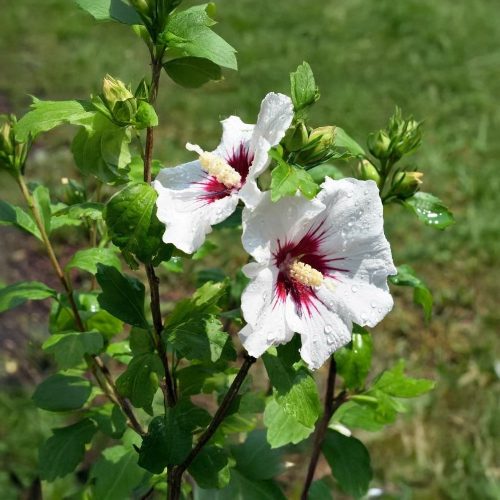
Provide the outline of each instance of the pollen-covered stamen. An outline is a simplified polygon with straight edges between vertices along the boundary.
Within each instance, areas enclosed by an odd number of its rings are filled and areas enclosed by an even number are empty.
[[[204,151],[198,146],[187,143],[186,147],[188,150],[197,152],[199,155],[199,159],[202,169],[212,176],[229,189],[241,186],[241,175],[222,158],[212,153]]]
[[[212,153],[205,152],[200,155],[199,160],[202,167],[208,174],[214,177],[228,188],[239,187],[241,184],[241,175],[221,158]]]
[[[307,286],[316,287],[320,286],[323,282],[324,277],[322,273],[311,266],[300,261],[295,260],[290,266],[289,271],[291,277],[302,284]]]

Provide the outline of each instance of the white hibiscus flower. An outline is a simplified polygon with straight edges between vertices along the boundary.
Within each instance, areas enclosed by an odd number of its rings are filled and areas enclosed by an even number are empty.
[[[392,309],[393,303],[387,284],[387,277],[396,273],[389,244],[384,235],[382,205],[375,182],[349,179],[335,181],[327,178],[316,198],[310,201],[298,196],[285,198],[276,203],[271,202],[268,192],[254,211],[243,210],[243,245],[256,261],[242,268],[251,281],[242,295],[242,311],[247,324],[240,332],[240,337],[250,356],[259,357],[268,347],[290,341],[296,331],[300,334],[302,343],[301,356],[311,369],[317,369],[338,349],[350,341],[353,323],[374,327]]]
[[[268,93],[262,102],[256,125],[245,124],[237,116],[232,116],[222,121],[223,133],[220,145],[212,152],[204,152],[199,146],[187,144],[187,149],[199,153],[199,159],[173,168],[165,168],[160,171],[153,184],[158,193],[157,206],[157,217],[167,226],[162,240],[173,245],[187,253],[191,253],[201,246],[213,225],[222,222],[234,212],[240,198],[248,207],[256,207],[262,195],[257,186],[256,179],[269,165],[268,151],[282,139],[293,118],[293,106],[289,97],[275,93]]]

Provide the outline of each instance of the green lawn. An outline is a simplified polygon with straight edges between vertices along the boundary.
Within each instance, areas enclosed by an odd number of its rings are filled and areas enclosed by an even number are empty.
[[[439,385],[432,395],[419,401],[411,415],[391,428],[367,438],[376,472],[375,485],[383,487],[396,498],[435,499],[495,499],[500,495],[498,457],[494,442],[498,437],[498,413],[499,382],[494,370],[495,357],[499,359],[497,332],[500,325],[500,312],[496,305],[500,278],[500,161],[500,105],[500,24],[497,0],[437,1],[433,0],[299,0],[289,1],[218,0],[219,32],[238,50],[240,72],[226,72],[224,81],[191,92],[164,80],[160,92],[156,158],[169,165],[192,157],[182,146],[189,140],[209,149],[217,143],[221,131],[217,120],[234,113],[250,122],[254,120],[262,97],[270,90],[288,92],[288,75],[303,59],[311,63],[323,96],[311,116],[318,125],[338,124],[364,144],[367,133],[383,126],[396,105],[424,122],[424,146],[411,160],[425,175],[425,189],[440,196],[454,210],[458,224],[443,233],[421,226],[395,206],[387,212],[387,234],[392,243],[396,262],[412,264],[435,292],[435,318],[426,326],[406,291],[398,292],[395,311],[375,332],[377,367],[387,367],[402,355],[409,360],[409,371],[416,376],[436,376]],[[20,0],[4,3],[0,20],[0,111],[24,112],[29,104],[28,93],[44,99],[85,98],[90,91],[97,93],[106,72],[135,85],[148,70],[145,50],[129,29],[119,25],[97,25],[69,0]],[[29,174],[56,183],[60,176],[75,175],[67,149],[71,131],[57,131],[41,138]],[[33,460],[34,441],[29,447],[20,441],[18,454],[8,454],[9,467],[18,460],[21,469]],[[0,192],[3,197],[13,198],[9,179],[1,177]],[[9,411],[8,398],[0,400],[0,413]],[[0,282],[8,279],[8,270],[0,268]],[[35,442],[41,431],[37,427],[29,430]],[[9,479],[0,474],[0,490]],[[9,434],[2,421],[0,436]]]

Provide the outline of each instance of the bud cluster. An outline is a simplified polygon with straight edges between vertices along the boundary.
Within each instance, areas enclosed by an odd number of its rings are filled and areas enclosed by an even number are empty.
[[[368,147],[370,151],[377,159],[384,160],[390,160],[394,162],[416,150],[419,146],[421,142],[421,123],[411,118],[407,119],[403,119],[401,110],[397,108],[394,114],[389,121],[388,127],[371,134],[368,139]]]
[[[173,11],[183,0],[130,0],[130,3],[135,9],[143,21],[153,41],[156,42],[158,35],[164,31],[167,21],[169,13]]]
[[[14,129],[17,120],[14,115],[0,115],[0,169],[8,171],[12,175],[16,176],[22,173],[29,149],[27,144],[16,141]]]
[[[332,157],[334,151],[335,137],[335,126],[324,126],[313,129],[309,127],[303,122],[299,121],[296,125],[289,128],[284,138],[283,143],[284,148],[291,157],[292,161],[306,168],[311,168],[326,162]]]

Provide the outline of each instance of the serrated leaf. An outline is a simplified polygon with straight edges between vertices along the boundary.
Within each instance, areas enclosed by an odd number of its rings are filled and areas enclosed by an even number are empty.
[[[142,262],[151,262],[164,245],[162,239],[164,228],[156,216],[156,205],[157,193],[151,186],[145,183],[132,183],[114,195],[106,205],[105,217],[113,243],[125,252],[133,254]]]
[[[91,478],[96,479],[93,488],[94,498],[101,500],[121,500],[135,497],[132,492],[142,483],[146,473],[137,463],[137,453],[130,446],[119,445],[103,450],[102,455],[99,459],[93,466],[90,473]]]
[[[98,302],[101,307],[117,318],[133,326],[148,329],[148,323],[146,319],[144,310],[145,288],[143,284],[135,278],[121,273],[114,267],[98,264],[97,269],[96,278],[102,289],[102,293],[98,297]]]
[[[88,249],[80,250],[74,254],[70,261],[66,264],[65,269],[67,271],[76,268],[87,271],[92,274],[97,274],[97,265],[101,264],[113,267],[121,271],[121,264],[120,260],[116,254],[116,252],[109,248],[90,248]]]
[[[298,190],[307,198],[311,199],[316,195],[319,190],[318,186],[307,171],[300,167],[289,165],[283,161],[280,161],[277,167],[272,170],[271,191],[271,196],[273,203],[286,196],[294,196]]]
[[[75,0],[80,7],[91,15],[98,21],[105,21],[114,20],[124,24],[132,25],[137,24],[142,24],[142,20],[133,7],[129,5],[122,0]]]
[[[131,134],[128,128],[119,127],[113,123],[101,113],[96,113],[90,118],[81,123],[82,127],[73,140],[71,150],[77,166],[84,175],[92,175],[105,183],[122,183],[126,181],[127,167],[131,160],[129,145],[131,138]]]
[[[49,377],[37,386],[32,398],[37,406],[42,409],[55,412],[62,412],[74,410],[81,408],[90,395],[92,387],[90,381],[78,376],[72,376],[56,374]]]
[[[307,170],[308,173],[314,181],[319,185],[323,183],[326,177],[336,180],[344,178],[343,174],[338,167],[328,164],[322,164]]]
[[[54,356],[60,369],[64,370],[76,366],[83,363],[85,354],[94,355],[99,354],[104,347],[104,343],[102,335],[98,332],[73,332],[53,335],[46,340],[42,346],[43,349]]]
[[[402,360],[391,369],[385,371],[377,377],[372,386],[372,388],[383,392],[393,397],[406,398],[411,398],[419,396],[433,389],[435,385],[434,381],[427,379],[418,379],[409,377],[404,374],[404,361]]]
[[[423,192],[418,192],[403,202],[404,206],[412,211],[417,217],[421,221],[425,224],[438,229],[443,229],[455,223],[453,215],[440,199],[431,194]]]
[[[395,285],[412,287],[414,289],[413,298],[414,303],[422,306],[426,321],[430,321],[432,315],[433,297],[431,291],[424,282],[424,281],[418,278],[414,270],[408,265],[402,265],[397,267],[398,274],[394,276],[389,276],[389,281]]]
[[[347,345],[338,350],[335,354],[335,358],[337,365],[337,372],[343,377],[346,387],[350,389],[358,389],[363,387],[366,378],[370,370],[372,357],[372,347],[373,345],[371,336],[368,331],[355,324],[353,331],[351,342]]]
[[[286,413],[272,396],[267,403],[264,414],[264,424],[267,429],[267,440],[272,448],[277,448],[289,444],[296,444],[304,440],[312,434],[314,430],[314,426],[307,427],[299,422],[292,416]]]
[[[173,81],[182,86],[188,88],[197,88],[210,81],[216,81],[222,79],[222,74],[220,66],[207,59],[198,57],[184,57],[170,60],[163,65],[164,69]]]
[[[15,227],[33,235],[41,241],[41,236],[39,230],[31,216],[21,208],[4,201],[0,199],[0,225],[9,225]]]
[[[295,112],[299,112],[315,103],[320,97],[318,88],[315,81],[313,73],[310,66],[307,62],[304,62],[300,65],[299,65],[296,71],[290,74],[291,90],[291,96]]]
[[[57,298],[57,292],[43,283],[34,281],[30,282],[22,282],[10,285],[0,289],[0,313],[14,308],[23,304],[29,300],[43,300],[49,298]]]
[[[41,447],[39,453],[39,469],[41,478],[48,481],[52,482],[58,477],[62,477],[74,471],[83,458],[85,451],[85,445],[90,442],[97,429],[96,424],[87,418],[67,427],[53,429],[53,434]]]
[[[188,471],[193,477],[198,485],[202,488],[211,488],[220,489],[226,487],[230,480],[231,473],[227,454],[224,449],[214,446],[209,446],[202,449],[202,450],[190,466]]]
[[[334,476],[339,483],[342,490],[355,498],[360,498],[364,496],[368,490],[369,484],[373,476],[369,454],[362,442],[353,437],[347,437],[335,431],[328,430],[322,448],[323,453],[331,468]]]
[[[274,397],[285,413],[295,418],[298,422],[307,427],[313,427],[322,410],[317,387],[314,379],[306,369],[300,366],[295,368],[287,364],[270,350],[263,355],[264,363],[271,382],[275,390]]]
[[[15,128],[16,138],[21,142],[27,142],[30,138],[33,139],[41,133],[48,131],[60,125],[64,124],[81,125],[83,121],[90,119],[95,115],[95,110],[89,102],[83,101],[47,101],[35,100],[31,106],[31,110],[18,121]]]
[[[208,4],[191,8],[181,12],[176,12],[170,16],[163,37],[168,46],[178,49],[184,55],[207,59],[220,66],[236,70],[237,68],[237,63],[235,55],[235,49],[231,46],[209,27],[216,23],[211,19],[207,13]]]
[[[163,366],[161,361],[157,354],[153,353],[145,353],[134,357],[127,367],[126,371],[116,379],[116,385],[118,390],[121,395],[129,399],[134,406],[138,408],[142,408],[149,413],[152,413],[151,405],[155,394],[159,386],[159,379],[163,373]]]

